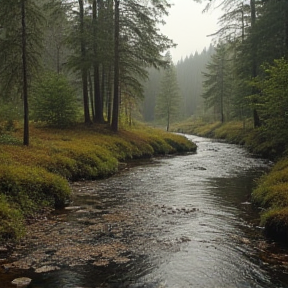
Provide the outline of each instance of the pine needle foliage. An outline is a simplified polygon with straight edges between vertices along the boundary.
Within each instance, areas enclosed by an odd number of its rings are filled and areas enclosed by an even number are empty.
[[[22,54],[21,21],[21,1],[15,0],[0,0],[0,26],[1,30],[0,45],[0,86],[1,92],[0,96],[12,97],[16,94],[21,95],[22,87]],[[44,20],[43,16],[36,1],[32,0],[26,0],[26,28],[27,64],[28,79],[31,81],[33,75],[35,75],[40,66],[40,58],[42,47],[41,28],[43,24]]]
[[[32,106],[33,110],[32,119],[35,121],[40,121],[45,123],[49,126],[54,127],[63,128],[73,124],[78,120],[77,118],[79,109],[78,109],[76,92],[68,81],[63,75],[54,73],[45,73],[34,86],[33,93]]]

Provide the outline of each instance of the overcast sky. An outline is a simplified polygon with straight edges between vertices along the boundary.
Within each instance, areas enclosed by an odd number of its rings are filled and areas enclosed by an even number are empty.
[[[161,27],[161,32],[166,35],[176,43],[179,45],[170,51],[174,62],[178,61],[183,57],[189,56],[197,51],[201,53],[204,48],[209,46],[214,37],[208,37],[206,36],[217,31],[217,20],[222,10],[215,10],[207,12],[203,14],[202,12],[205,7],[205,1],[201,4],[197,3],[193,0],[170,0],[169,2],[174,4],[169,10],[169,16],[165,17],[166,25]]]

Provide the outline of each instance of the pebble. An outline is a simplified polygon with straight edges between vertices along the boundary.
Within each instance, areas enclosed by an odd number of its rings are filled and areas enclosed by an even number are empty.
[[[66,209],[64,210],[78,210],[82,208],[79,206],[68,206],[64,208]]]
[[[17,285],[17,287],[21,287],[22,288],[27,287],[31,282],[33,280],[27,277],[22,277],[14,279],[11,283],[14,285]]]
[[[45,265],[47,266],[43,266],[34,270],[36,271],[34,272],[39,273],[44,273],[52,271],[59,270],[60,268],[56,266],[51,266]]]

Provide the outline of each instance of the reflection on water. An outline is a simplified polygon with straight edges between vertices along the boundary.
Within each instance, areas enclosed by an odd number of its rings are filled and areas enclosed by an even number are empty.
[[[59,214],[56,222],[47,223],[40,235],[47,235],[48,230],[56,241],[45,241],[45,249],[35,241],[31,241],[30,247],[32,255],[38,255],[38,262],[30,265],[37,267],[45,265],[56,265],[60,270],[36,274],[34,270],[23,272],[20,276],[30,276],[33,280],[31,287],[35,288],[94,287],[199,287],[207,288],[260,287],[288,287],[285,269],[277,263],[273,266],[258,256],[268,253],[267,244],[262,234],[257,208],[251,205],[249,196],[255,179],[269,167],[265,161],[253,157],[240,147],[197,137],[191,137],[198,145],[197,154],[157,159],[130,169],[109,179],[95,182],[74,183],[74,208]],[[2,288],[9,288],[8,284]]]

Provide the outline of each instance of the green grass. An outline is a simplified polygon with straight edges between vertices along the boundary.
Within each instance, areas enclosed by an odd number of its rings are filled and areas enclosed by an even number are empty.
[[[265,209],[261,215],[261,224],[265,226],[267,235],[282,241],[288,241],[288,158],[283,158],[278,161],[269,173],[260,178],[257,184],[257,188],[253,190],[252,197],[253,201]]]

